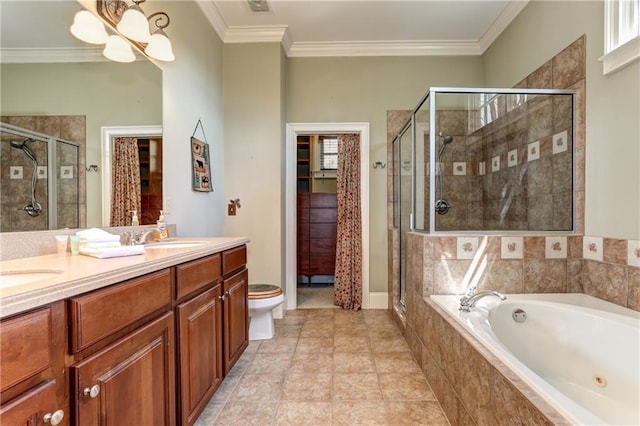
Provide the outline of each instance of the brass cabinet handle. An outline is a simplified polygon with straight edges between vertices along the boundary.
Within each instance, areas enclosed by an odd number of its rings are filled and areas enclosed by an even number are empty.
[[[96,384],[90,388],[86,387],[83,391],[83,396],[92,398],[96,398],[99,395],[100,391],[100,386]]]
[[[45,414],[42,419],[44,423],[49,423],[53,426],[55,426],[61,423],[64,417],[64,411],[62,410],[57,410],[56,412],[50,413]]]

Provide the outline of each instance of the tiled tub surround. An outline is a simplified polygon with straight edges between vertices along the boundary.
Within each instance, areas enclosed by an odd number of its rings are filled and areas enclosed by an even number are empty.
[[[85,116],[0,116],[0,121],[26,129],[74,142],[80,145],[78,152],[79,158],[74,155],[76,150],[58,143],[56,176],[58,185],[57,198],[58,205],[57,220],[59,228],[84,226],[86,222],[86,171],[85,167],[86,121]],[[47,157],[47,144],[39,141],[28,144],[37,160],[40,170],[37,186],[36,199],[43,207],[43,212],[37,217],[28,216],[24,211],[19,210],[31,201],[31,187],[32,163],[24,153],[10,146],[10,141],[19,140],[19,137],[2,133],[1,144],[2,151],[0,157],[2,173],[0,180],[2,195],[0,202],[1,209],[0,232],[10,232],[48,229],[47,211],[48,207],[48,181],[46,177]],[[20,178],[16,171],[22,173]]]
[[[517,374],[520,379],[532,387],[540,396],[573,424],[598,425],[640,425],[640,366],[638,362],[640,355],[640,313],[610,303],[584,294],[529,294],[525,295],[508,295],[504,302],[496,298],[483,298],[469,313],[458,310],[460,304],[458,295],[434,295],[430,298],[478,340],[495,356]],[[517,308],[526,314],[520,323],[512,317]]]
[[[429,299],[430,294],[461,294],[467,290],[464,284],[476,283],[479,289],[491,289],[509,293],[549,293],[582,292],[640,312],[640,268],[633,265],[638,255],[638,241],[633,241],[559,235],[547,236],[434,236],[410,232],[407,237],[406,304],[406,316],[402,320],[405,336],[452,425],[461,424],[513,424],[519,420],[528,424],[566,424],[565,420],[539,398],[531,388],[516,378],[512,372],[467,334],[465,330]],[[584,259],[583,254],[584,240],[601,248],[603,261]],[[390,231],[389,235],[392,240],[394,231]]]

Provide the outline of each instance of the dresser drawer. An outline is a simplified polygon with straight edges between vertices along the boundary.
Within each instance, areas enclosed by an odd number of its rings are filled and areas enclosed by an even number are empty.
[[[14,385],[47,369],[52,363],[52,317],[50,307],[3,321],[0,325],[0,380],[0,391],[4,391]]]
[[[198,290],[216,281],[222,277],[221,262],[221,257],[219,253],[211,256],[176,266],[176,299],[179,300],[185,296]]]
[[[148,315],[165,307],[170,309],[172,297],[172,290],[171,269],[167,269],[130,280],[84,295],[69,299],[70,335],[72,352],[76,353],[99,341],[99,340],[132,324]]]
[[[246,246],[242,246],[236,248],[225,251],[222,253],[223,267],[223,275],[227,276],[234,272],[242,269],[246,265],[247,259]]]

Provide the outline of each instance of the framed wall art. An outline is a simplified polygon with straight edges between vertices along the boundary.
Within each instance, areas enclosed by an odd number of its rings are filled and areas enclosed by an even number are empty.
[[[211,180],[209,149],[209,144],[191,136],[191,154],[193,174],[192,175],[192,186],[194,191],[205,192],[209,192],[213,191]]]

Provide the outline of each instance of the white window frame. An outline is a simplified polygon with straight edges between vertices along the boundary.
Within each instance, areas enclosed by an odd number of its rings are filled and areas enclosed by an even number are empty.
[[[598,59],[603,62],[603,72],[605,75],[610,74],[640,59],[640,0],[605,0],[604,4],[605,10],[605,55]]]

